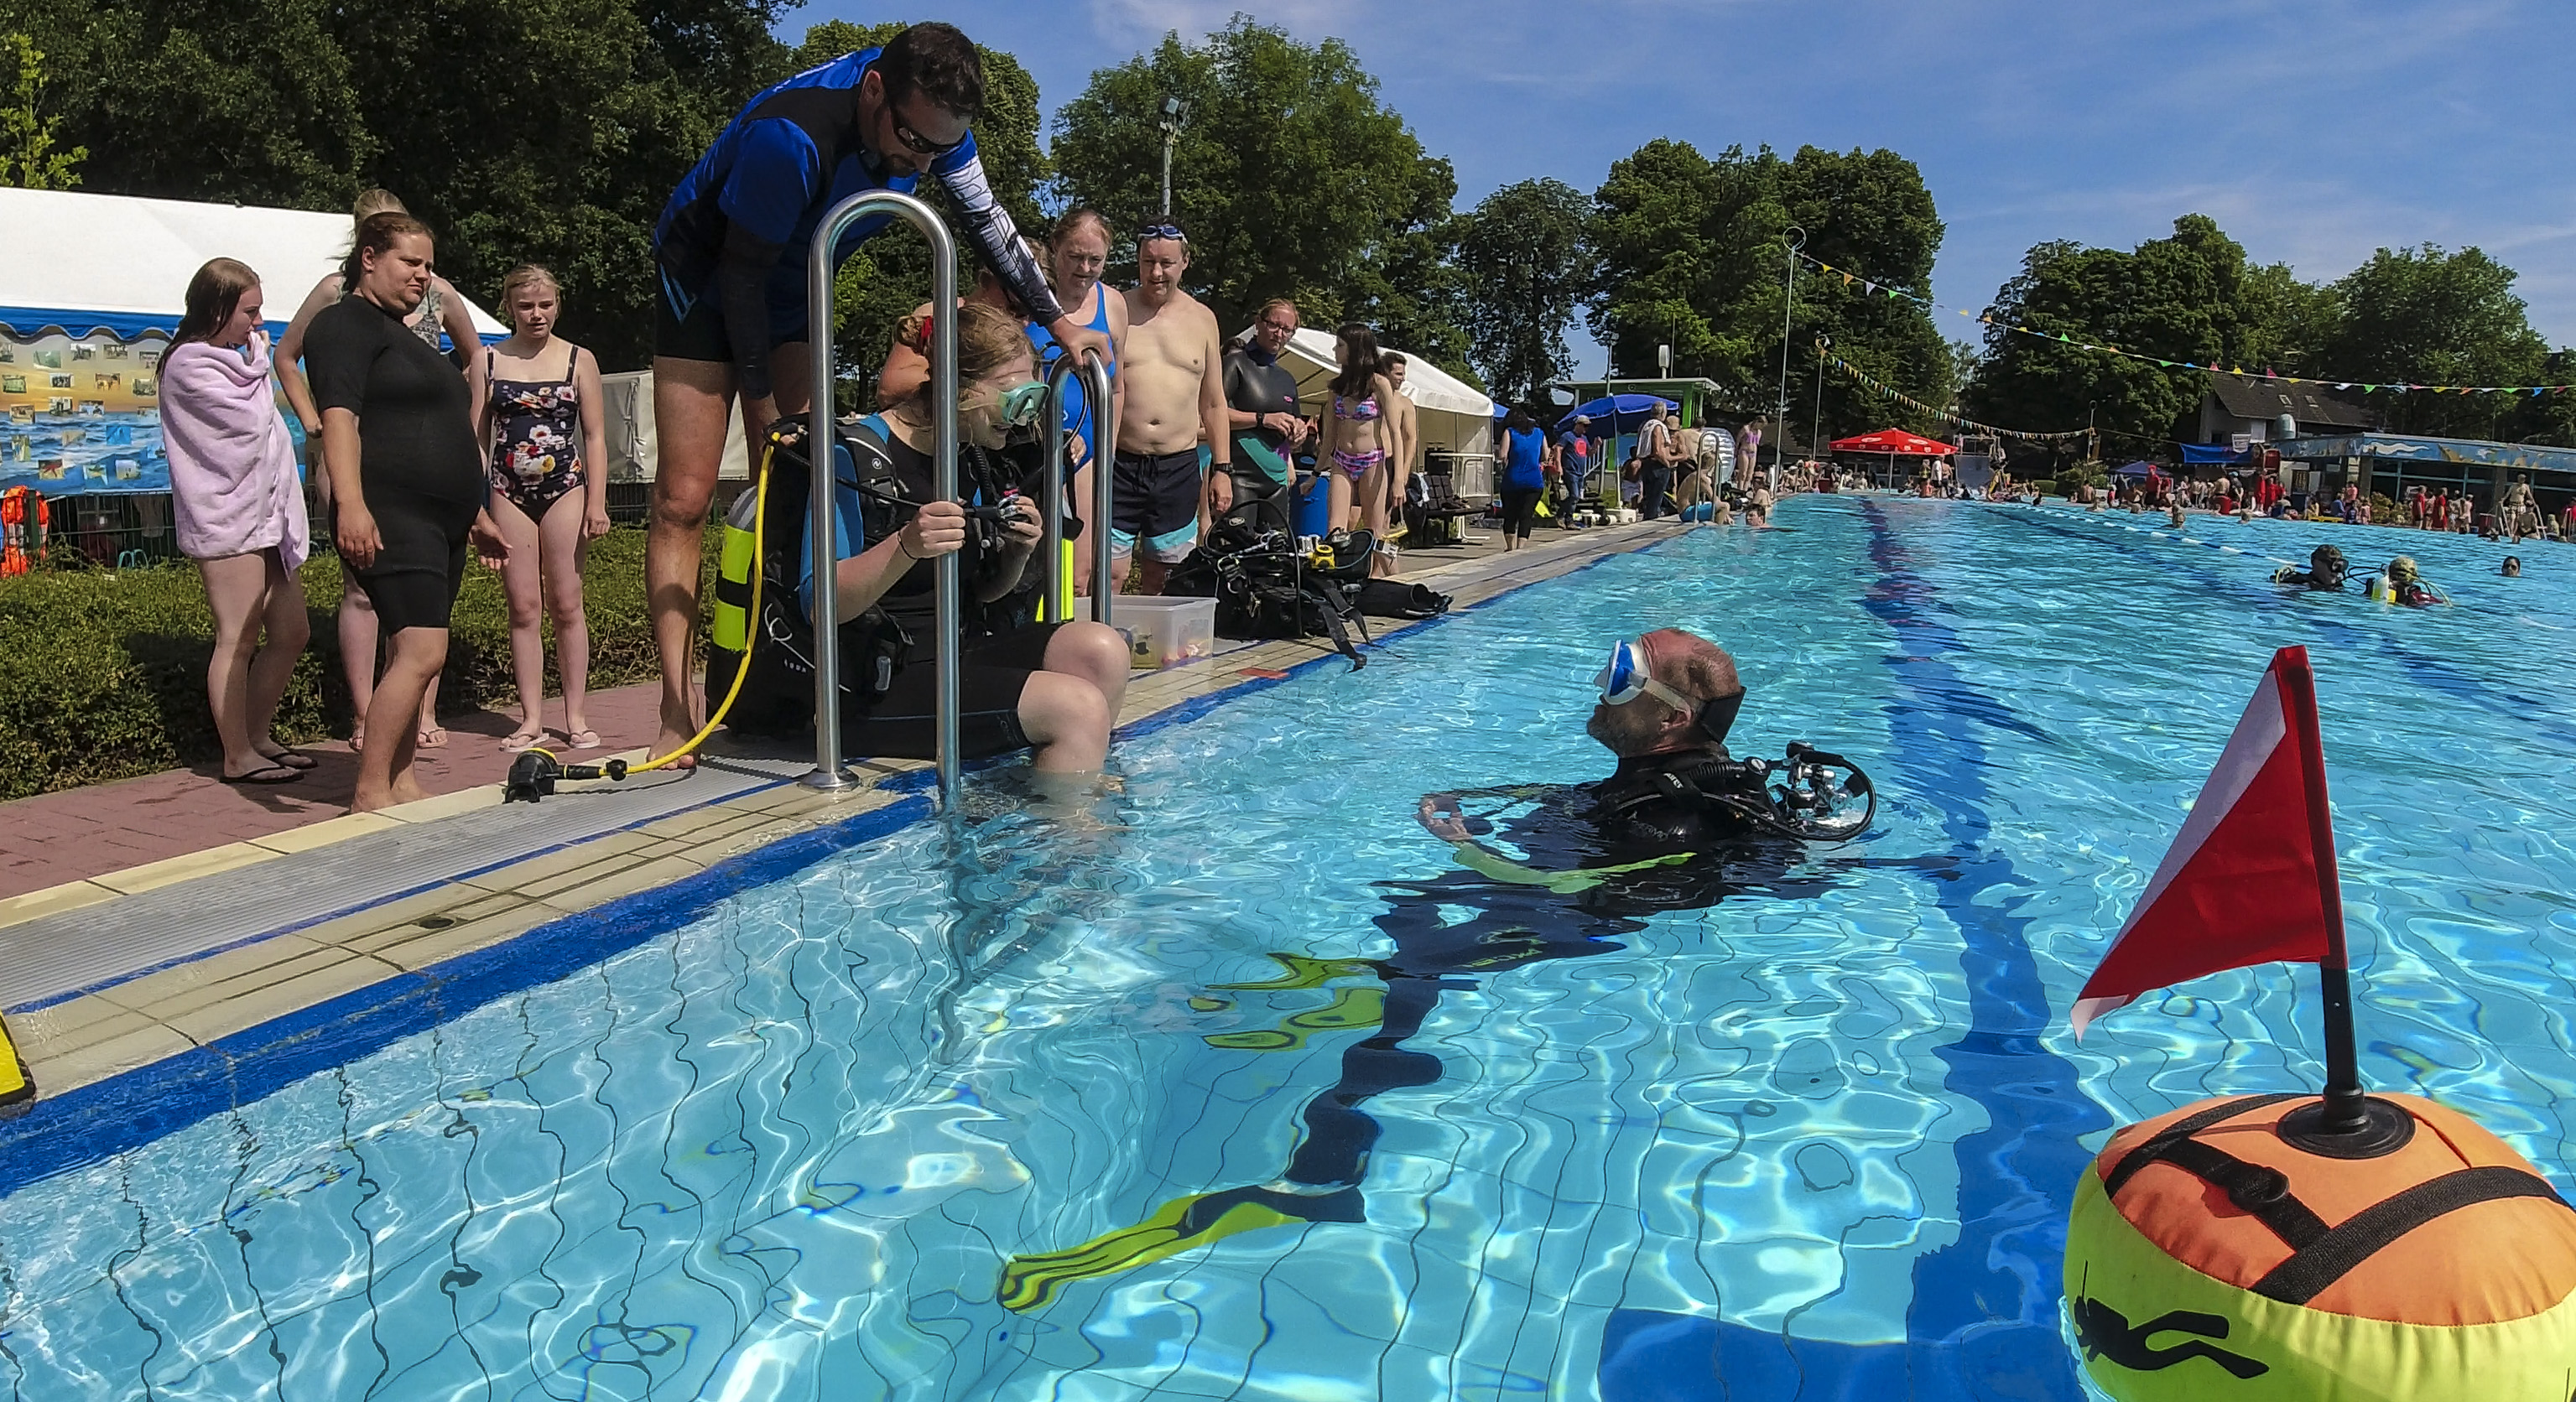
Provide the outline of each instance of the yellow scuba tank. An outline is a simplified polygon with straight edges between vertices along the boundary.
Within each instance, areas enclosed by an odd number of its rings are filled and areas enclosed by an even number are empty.
[[[759,484],[737,498],[725,521],[710,629],[711,648],[738,655],[749,646],[752,602],[760,569],[760,514],[763,495]]]

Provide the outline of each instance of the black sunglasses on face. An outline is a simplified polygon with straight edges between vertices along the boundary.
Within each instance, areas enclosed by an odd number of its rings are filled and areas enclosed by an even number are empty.
[[[887,113],[894,134],[901,143],[916,154],[935,157],[951,154],[963,145],[968,136],[962,135],[958,140],[944,144],[933,142],[910,127],[900,115],[896,105],[902,94],[889,94],[887,101]]]

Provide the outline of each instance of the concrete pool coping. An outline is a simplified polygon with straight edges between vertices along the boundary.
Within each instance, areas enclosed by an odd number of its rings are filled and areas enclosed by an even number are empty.
[[[907,760],[860,764],[861,786],[829,794],[795,784],[811,759],[724,756],[658,799],[638,788],[610,797],[627,808],[588,816],[575,834],[541,818],[580,798],[501,810],[498,785],[442,796],[387,814],[323,823],[258,844],[240,844],[82,883],[107,892],[45,902],[39,891],[0,910],[0,978],[84,939],[130,957],[18,980],[5,996],[8,1030],[39,1094],[14,1122],[0,1123],[0,1193],[147,1139],[461,1012],[507,989],[567,973],[679,923],[723,897],[905,826],[927,813],[928,766]],[[1121,717],[1121,734],[1187,719],[1226,696],[1274,684],[1281,672],[1341,661],[1317,640],[1253,643],[1132,680]],[[1603,528],[1407,575],[1453,594],[1453,613],[1688,530],[1669,521]],[[1381,640],[1424,625],[1372,620]],[[362,892],[355,902],[316,893]]]

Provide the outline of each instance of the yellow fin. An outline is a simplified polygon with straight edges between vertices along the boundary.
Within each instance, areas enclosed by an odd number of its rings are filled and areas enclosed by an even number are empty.
[[[1376,971],[1371,961],[1359,959],[1319,959],[1309,956],[1273,951],[1267,956],[1280,964],[1285,972],[1282,977],[1265,981],[1228,983],[1210,986],[1215,991],[1254,991],[1303,989],[1319,987],[1334,978],[1368,976]]]
[[[1276,1028],[1205,1036],[1206,1043],[1226,1050],[1279,1051],[1303,1048],[1311,1037],[1321,1033],[1375,1027],[1383,1021],[1385,990],[1381,987],[1341,988],[1328,1006],[1293,1014]]]
[[[1066,1251],[1011,1258],[1003,1270],[997,1298],[1002,1307],[1019,1313],[1042,1307],[1068,1282],[1126,1271],[1249,1230],[1302,1222],[1237,1191],[1232,1193],[1191,1195],[1169,1202],[1142,1223],[1106,1234]]]

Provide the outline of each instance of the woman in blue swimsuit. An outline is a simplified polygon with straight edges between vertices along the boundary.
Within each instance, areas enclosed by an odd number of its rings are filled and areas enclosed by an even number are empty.
[[[512,548],[503,576],[510,609],[513,669],[520,696],[521,722],[503,744],[512,753],[543,743],[544,651],[541,620],[552,615],[566,712],[564,740],[571,749],[596,748],[602,741],[586,720],[588,646],[581,568],[585,544],[607,533],[605,443],[601,380],[595,358],[552,333],[560,314],[560,290],[549,271],[525,264],[506,275],[501,298],[514,327],[512,336],[486,349],[473,368],[481,382],[479,440],[485,446],[491,515]]]

